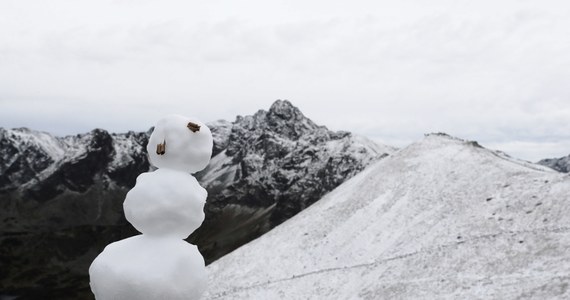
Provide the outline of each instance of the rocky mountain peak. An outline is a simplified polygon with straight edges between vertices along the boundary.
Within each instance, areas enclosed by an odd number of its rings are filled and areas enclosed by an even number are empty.
[[[89,145],[92,149],[97,150],[103,150],[105,155],[109,155],[113,150],[112,147],[112,142],[113,140],[111,136],[108,131],[101,129],[95,129],[90,132],[91,139]]]
[[[209,240],[205,242],[208,248],[202,248],[203,253],[210,254],[215,257],[219,256],[221,237],[228,243],[228,228],[206,234],[215,224],[219,223],[220,211],[227,215],[237,214],[240,221],[254,228],[248,235],[234,234],[235,238],[226,250],[231,250],[236,245],[255,237],[287,219],[313,203],[322,195],[361,170],[371,162],[386,156],[395,150],[390,147],[377,145],[363,137],[354,136],[347,132],[333,132],[323,126],[319,126],[303,115],[299,109],[286,100],[277,100],[268,111],[261,110],[250,116],[238,117],[228,131],[229,124],[225,123],[222,132],[230,132],[227,140],[218,137],[214,129],[214,139],[222,141],[227,146],[214,149],[220,153],[213,157],[209,166],[202,172],[196,175],[198,179],[210,192],[208,209],[211,214],[201,229],[203,236],[209,236]]]
[[[276,100],[270,108],[266,116],[268,125],[277,133],[297,138],[304,134],[317,130],[319,126],[315,124],[309,119],[303,115],[299,109],[286,100]]]
[[[298,121],[306,118],[299,109],[292,104],[292,103],[287,100],[276,100],[271,106],[268,112],[268,118],[279,118],[283,120],[293,120]]]
[[[308,118],[304,116],[302,112],[290,102],[286,100],[278,100],[273,103],[268,111],[262,110],[257,111],[254,115],[243,117],[239,116],[234,123],[235,124],[249,131],[258,132],[271,132],[289,138],[297,138],[304,134],[310,134],[319,128],[319,127]],[[244,132],[238,132],[241,134]]]

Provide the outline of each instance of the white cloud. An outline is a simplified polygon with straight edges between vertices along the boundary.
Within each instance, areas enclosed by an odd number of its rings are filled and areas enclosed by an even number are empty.
[[[468,139],[477,139],[491,145],[524,145],[526,158],[533,159],[542,151],[558,157],[570,153],[564,141],[569,140],[570,96],[570,5],[562,1],[411,1],[392,3],[358,0],[349,5],[343,1],[219,1],[200,2],[178,1],[55,1],[2,1],[0,7],[0,126],[27,126],[64,133],[84,131],[96,126],[112,130],[145,129],[164,114],[174,112],[199,116],[205,120],[230,119],[267,107],[277,98],[287,98],[317,122],[331,128],[349,130],[400,146],[420,138],[425,132],[442,131]]]

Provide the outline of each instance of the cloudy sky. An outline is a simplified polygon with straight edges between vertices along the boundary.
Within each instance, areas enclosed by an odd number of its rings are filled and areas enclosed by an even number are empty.
[[[220,119],[234,120],[237,115],[247,115],[269,107],[275,99],[288,99],[314,121],[335,130],[343,129],[361,134],[382,143],[401,147],[420,139],[427,132],[446,132],[528,160],[570,155],[570,1],[530,0],[472,1],[458,0],[410,1],[355,0],[347,1],[325,0],[245,0],[241,1],[111,0],[86,1],[68,0],[1,0],[0,5],[0,127],[28,127],[61,135],[85,132],[97,127],[112,131],[145,130],[163,115],[173,113],[195,116],[205,121]]]

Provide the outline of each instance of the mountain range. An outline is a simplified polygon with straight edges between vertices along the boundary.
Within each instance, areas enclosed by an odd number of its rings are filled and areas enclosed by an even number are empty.
[[[511,176],[536,172],[549,177],[563,176],[537,165],[512,159],[501,153],[484,149],[474,142],[466,142],[443,135],[433,135],[403,150],[375,143],[363,137],[342,131],[332,131],[313,122],[288,101],[277,100],[268,110],[261,110],[250,116],[239,116],[232,122],[221,120],[208,123],[214,138],[213,156],[208,168],[194,175],[209,193],[205,209],[207,221],[187,240],[198,245],[208,264],[233,251],[231,255],[208,267],[215,272],[232,274],[233,260],[241,261],[240,254],[287,228],[293,232],[305,230],[309,240],[291,240],[297,247],[303,241],[318,247],[307,254],[322,258],[299,256],[313,262],[300,271],[276,264],[287,273],[265,274],[271,286],[280,281],[289,282],[289,277],[310,277],[312,273],[341,266],[321,263],[334,251],[344,252],[344,258],[369,249],[360,239],[346,240],[339,247],[327,239],[330,222],[342,224],[342,216],[351,216],[354,207],[367,207],[360,203],[363,193],[373,194],[386,182],[399,182],[395,194],[450,201],[450,193],[456,193],[462,202],[471,200],[480,189],[469,185],[488,177],[488,170],[500,169],[507,172],[484,182],[486,189],[501,194],[488,186]],[[146,146],[152,128],[145,132],[110,133],[99,128],[84,134],[61,137],[25,128],[0,129],[0,299],[50,299],[93,299],[88,286],[87,269],[93,259],[107,244],[138,233],[124,219],[122,201],[140,173],[154,171],[147,161]],[[340,199],[343,204],[338,209],[314,214],[330,215],[330,221],[311,214],[312,224],[303,224],[304,230],[288,224],[299,218],[294,216],[310,206],[310,211],[319,210],[312,204],[334,190],[326,199],[337,197],[351,199],[352,204]],[[230,281],[210,291],[210,297],[234,297],[233,291],[254,291],[262,275],[236,280],[220,275]],[[363,219],[365,227],[397,230],[385,224],[390,220],[397,225],[399,221],[391,215],[378,214],[377,218]],[[543,190],[519,189],[510,192],[509,199],[524,198],[530,192],[538,200],[549,189],[553,179],[545,179]],[[373,250],[376,242],[372,242],[371,251],[381,256],[375,258],[368,256],[369,260],[382,260],[413,252],[414,248],[395,248],[387,252]],[[548,159],[538,162],[561,172],[568,172],[569,157],[556,159]],[[355,190],[344,187],[334,189],[372,164],[359,178],[369,176]],[[462,160],[441,149],[453,148],[449,144],[461,148]],[[406,229],[400,232],[401,238],[414,239],[418,233]],[[415,202],[405,202],[406,209],[416,213]],[[355,236],[366,235],[373,238],[382,234],[347,232]],[[408,154],[417,157],[419,163],[410,167]],[[510,170],[506,165],[524,167],[522,172]],[[472,219],[477,216],[463,214],[456,217]],[[268,253],[260,256],[261,261],[269,262]],[[503,217],[499,221],[513,222],[514,218]],[[545,211],[538,209],[541,215],[565,207]],[[349,263],[357,266],[366,262],[359,260]],[[488,196],[485,202],[493,202],[496,196]],[[333,245],[332,249],[325,249],[320,243]],[[254,248],[252,253],[263,253],[264,249]],[[464,237],[464,233],[457,235],[458,243]],[[423,201],[418,207],[429,209]],[[547,207],[545,200],[536,206]],[[282,245],[279,238],[270,242]],[[445,218],[434,212],[433,218]],[[440,173],[458,167],[450,173]],[[235,249],[253,240],[251,244]],[[313,239],[323,232],[322,238]]]
[[[153,170],[146,157],[146,146],[152,128],[146,132],[110,133],[99,128],[88,133],[62,137],[24,128],[0,130],[0,297],[17,296],[21,299],[92,299],[88,284],[87,269],[92,260],[109,243],[137,233],[124,219],[122,204],[125,194],[133,187],[138,174]],[[267,111],[261,110],[250,116],[239,116],[232,122],[222,120],[208,123],[214,137],[214,147],[211,163],[205,170],[195,175],[209,193],[205,209],[206,221],[188,240],[198,246],[208,263],[265,233],[304,209],[373,162],[384,159],[397,150],[392,147],[379,145],[365,138],[343,131],[336,132],[315,124],[288,101],[277,100]]]
[[[423,139],[375,163],[328,194],[316,203],[264,235],[214,262],[207,267],[210,276],[206,299],[570,299],[570,176],[540,165],[517,160],[497,151],[485,149],[475,142],[462,140],[443,134],[430,134]]]

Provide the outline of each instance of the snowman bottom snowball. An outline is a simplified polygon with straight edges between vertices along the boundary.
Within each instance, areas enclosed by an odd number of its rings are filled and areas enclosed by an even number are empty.
[[[199,299],[205,290],[207,280],[204,261],[196,246],[182,240],[170,239],[162,239],[158,237],[149,237],[145,235],[139,235],[108,245],[105,249],[94,261],[89,270],[91,282],[91,287],[96,299],[153,300],[161,299],[178,300]]]

